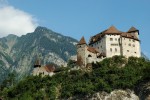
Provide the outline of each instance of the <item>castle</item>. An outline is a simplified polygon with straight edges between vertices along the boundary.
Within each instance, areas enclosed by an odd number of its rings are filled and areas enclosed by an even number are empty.
[[[142,56],[141,55],[140,45],[139,34],[139,30],[133,27],[132,27],[126,32],[124,32],[120,31],[113,26],[111,26],[111,27],[91,37],[89,41],[89,45],[88,46],[83,36],[77,45],[77,64],[81,66],[86,67],[93,62],[98,62],[102,60],[106,57],[106,58],[111,57],[117,55],[125,56],[127,58],[131,56],[138,57]]]

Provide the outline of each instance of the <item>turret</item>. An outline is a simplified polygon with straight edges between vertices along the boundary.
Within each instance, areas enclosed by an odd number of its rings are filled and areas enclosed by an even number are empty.
[[[135,35],[139,40],[139,30],[134,27],[131,27],[128,31],[128,33],[136,34]]]
[[[86,61],[85,58],[87,45],[85,40],[83,36],[77,45],[77,59],[78,65],[80,65],[81,67],[81,65],[85,66],[86,65]]]
[[[84,38],[83,36],[77,45],[77,49],[80,48],[87,46],[86,42]]]

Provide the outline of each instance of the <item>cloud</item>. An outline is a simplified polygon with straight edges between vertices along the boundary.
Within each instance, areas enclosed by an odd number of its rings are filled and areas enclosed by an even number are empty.
[[[5,0],[0,0],[0,37],[7,36],[9,34],[14,34],[20,36],[27,33],[32,32],[34,31],[38,24],[36,19],[30,14],[19,9],[17,9],[12,6],[8,5],[7,1]]]

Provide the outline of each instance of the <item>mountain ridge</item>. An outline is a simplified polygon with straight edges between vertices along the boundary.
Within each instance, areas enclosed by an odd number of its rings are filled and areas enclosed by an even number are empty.
[[[15,35],[11,34],[5,37],[1,38],[0,39],[0,54],[1,68],[2,69],[2,67],[11,70],[15,70],[20,76],[28,74],[30,74],[32,70],[32,67],[36,58],[37,55],[39,55],[42,63],[44,65],[48,63],[52,63],[56,64],[60,66],[65,66],[67,63],[67,61],[70,57],[71,56],[76,54],[76,48],[75,44],[78,42],[77,40],[67,36],[64,36],[59,33],[53,31],[45,27],[42,27],[40,26],[36,28],[34,32],[30,33],[28,33],[19,37]],[[0,71],[1,72],[3,70],[1,70]]]

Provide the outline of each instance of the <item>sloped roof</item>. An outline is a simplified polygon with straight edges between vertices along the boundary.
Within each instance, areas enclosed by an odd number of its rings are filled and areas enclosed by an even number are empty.
[[[81,45],[82,44],[86,44],[86,42],[84,38],[85,37],[82,37],[78,44]]]
[[[134,27],[131,27],[128,32],[123,32],[118,30],[115,26],[112,26],[108,28],[108,29],[101,32],[95,35],[90,38],[89,44],[92,44],[98,41],[104,36],[106,35],[104,34],[108,34],[117,35],[115,34],[120,35],[127,38],[131,38],[139,41],[138,37],[134,34],[130,33],[136,31],[137,31],[139,30]]]
[[[52,64],[47,65],[45,66],[45,70],[48,72],[54,72],[55,70],[55,66]]]
[[[90,52],[95,53],[95,54],[100,52],[95,48],[88,46],[87,50]]]
[[[132,39],[139,40],[136,36],[135,34],[129,33],[124,32],[124,33],[121,34],[122,37],[131,38]]]
[[[112,26],[110,27],[106,30],[102,33],[120,33],[122,32],[118,30],[115,26]]]
[[[131,32],[138,31],[138,29],[136,29],[136,28],[132,26],[128,31],[130,33]]]

